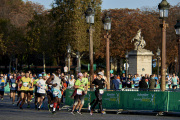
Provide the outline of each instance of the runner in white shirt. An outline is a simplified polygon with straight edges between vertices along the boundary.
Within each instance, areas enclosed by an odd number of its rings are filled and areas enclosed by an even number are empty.
[[[43,79],[39,79],[41,80],[37,81],[36,85],[37,87],[37,93],[38,101],[39,107],[38,105],[38,110],[40,110],[42,104],[46,94],[47,86],[46,82],[47,78],[45,73],[43,76]]]
[[[60,80],[59,76],[61,72],[61,70],[59,69],[57,69],[55,74],[52,74],[50,77],[50,79],[49,77],[46,83],[49,85],[52,85],[52,91],[54,102],[52,114],[53,112],[53,114],[56,113],[56,108],[58,103],[60,103],[62,95],[60,89],[62,87],[61,82],[61,78]]]

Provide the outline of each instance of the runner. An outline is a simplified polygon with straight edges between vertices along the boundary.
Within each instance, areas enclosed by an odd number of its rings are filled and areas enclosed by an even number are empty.
[[[86,71],[83,75],[82,82],[83,80],[84,86],[84,95],[88,94],[87,93],[88,87],[88,82],[87,73]],[[81,105],[81,100],[78,100],[78,105],[76,106],[76,110],[78,110],[82,104]],[[77,111],[79,114],[83,114],[81,112]],[[88,103],[88,105],[89,105],[89,104]]]
[[[139,88],[139,83],[140,81],[139,76],[138,78],[136,74],[135,74],[133,79],[132,79],[134,83],[134,87],[137,88]]]
[[[36,79],[33,83],[33,84],[35,87],[35,109],[37,109],[37,99],[38,97],[37,94],[38,96],[37,91],[37,85],[36,87],[37,80],[38,82],[41,78],[42,80],[42,74],[40,74],[38,75],[38,79]]]
[[[17,101],[20,99],[21,93],[20,89],[22,85],[23,84],[19,84],[18,86],[17,84],[17,90],[18,96],[17,97]],[[21,72],[21,74],[19,73],[16,80],[17,80],[17,83],[19,83],[20,79],[25,76],[24,72]],[[19,88],[19,89],[18,90],[18,88]]]
[[[175,72],[172,77],[172,87],[173,89],[177,89],[177,85],[179,80],[178,79],[175,74]]]
[[[78,107],[80,109],[76,112],[79,113],[81,115],[82,115],[81,110],[84,104],[84,97],[85,93],[87,93],[87,91],[85,91],[84,85],[85,87],[85,81],[83,81],[82,77],[83,79],[83,74],[81,73],[78,74],[78,79],[76,80],[74,88],[75,88],[75,90],[73,94],[75,95],[73,95],[74,97],[74,103],[73,108],[71,114],[75,115],[75,111],[74,113],[75,107],[77,111]]]
[[[32,100],[34,87],[33,86],[33,84],[32,85],[32,86],[29,86],[28,97],[28,104],[27,108],[30,108],[30,103]],[[31,83],[33,83],[34,83],[34,79],[32,75],[32,73],[30,73],[30,76],[29,76],[31,80]]]
[[[60,110],[61,110],[60,105],[62,102],[62,105],[64,101],[62,100],[65,98],[65,94],[67,86],[67,83],[65,82],[67,82],[65,77],[64,74],[65,73],[61,74],[61,81],[62,87],[60,88],[62,96],[60,100],[62,101],[58,102],[57,109]]]
[[[61,78],[60,80],[59,76],[61,72],[61,70],[59,69],[57,69],[55,74],[53,74],[49,77],[51,78],[47,78],[49,79],[45,82],[49,85],[52,85],[52,91],[54,100],[53,111],[52,112],[53,114],[56,113],[56,109],[58,102],[60,102],[61,97],[62,97],[60,89],[61,85],[62,87],[61,82]]]
[[[4,87],[8,86],[7,85],[7,83],[6,79],[3,78],[3,74],[0,74],[0,93],[1,99],[3,102],[4,92]]]
[[[15,95],[17,91],[17,84],[16,75],[15,73],[11,79],[10,78],[9,85],[10,91],[10,95],[12,99],[12,103],[14,106],[15,99]]]
[[[18,101],[17,106],[20,104],[20,109],[22,109],[23,104],[24,104],[28,94],[29,86],[33,85],[31,83],[31,79],[29,78],[29,74],[30,73],[26,72],[25,77],[22,77],[19,83],[18,84],[18,85],[22,84],[22,86],[20,90],[21,90],[21,99]],[[20,103],[21,101],[21,105]]]
[[[38,105],[38,109],[39,111],[41,107],[44,99],[45,97],[46,92],[47,88],[46,80],[47,80],[46,74],[44,74],[43,77],[43,79],[39,79],[39,81],[37,81],[36,85],[38,89],[37,90],[37,94],[38,100],[37,100],[39,107]]]
[[[47,95],[48,101],[48,108],[50,112],[53,107],[53,98],[52,89],[52,85],[48,85]]]
[[[171,89],[172,80],[172,76],[170,74],[167,78],[166,76],[166,81],[168,85],[169,89]]]
[[[96,79],[92,82],[93,86],[94,84],[96,88],[95,93],[96,99],[94,104],[92,108],[91,107],[90,115],[92,115],[95,108],[98,103],[99,103],[99,107],[101,112],[101,114],[105,114],[104,110],[103,112],[102,103],[102,96],[104,92],[104,88],[105,84],[106,84],[104,79],[103,78],[103,74],[104,73],[100,72],[99,71],[97,79]]]

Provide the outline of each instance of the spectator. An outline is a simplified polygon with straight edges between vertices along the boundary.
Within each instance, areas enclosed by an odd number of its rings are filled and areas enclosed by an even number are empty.
[[[113,85],[115,90],[118,90],[119,88],[119,84],[120,84],[117,78],[117,75],[115,75],[113,81],[112,79],[112,83]]]
[[[146,82],[145,83],[145,78],[144,75],[139,83],[139,90],[142,91],[146,91],[147,88],[148,90],[148,86]]]
[[[156,82],[154,78],[154,75],[152,75],[150,76],[149,87],[149,91],[153,91],[154,88],[155,90]]]

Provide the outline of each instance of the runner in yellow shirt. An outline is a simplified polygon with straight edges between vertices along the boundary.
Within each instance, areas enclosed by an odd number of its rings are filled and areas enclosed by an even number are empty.
[[[18,84],[18,85],[21,84],[22,84],[22,87],[21,88],[17,88],[21,90],[21,99],[18,101],[17,106],[18,106],[21,101],[20,108],[21,110],[24,103],[26,98],[27,98],[29,87],[33,86],[32,85],[31,79],[29,78],[29,74],[30,73],[26,72],[25,77],[22,77]]]

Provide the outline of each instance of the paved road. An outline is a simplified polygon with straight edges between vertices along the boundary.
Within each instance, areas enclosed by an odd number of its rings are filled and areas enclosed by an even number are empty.
[[[5,96],[4,100],[2,101],[0,101],[0,120],[41,120],[82,120],[123,120],[178,120],[180,119],[180,115],[178,114],[170,114],[167,116],[155,116],[155,113],[145,112],[132,112],[128,113],[118,114],[112,112],[108,112],[107,114],[102,116],[98,113],[99,114],[95,113],[91,116],[90,115],[88,112],[83,112],[83,115],[78,115],[80,114],[73,115],[68,112],[67,109],[62,109],[64,110],[59,111],[54,115],[50,114],[52,113],[47,110],[47,107],[43,108],[45,109],[43,110],[38,111],[34,109],[34,106],[32,102],[31,107],[32,108],[25,108],[27,107],[26,103],[23,107],[24,109],[22,110],[17,107],[12,105],[10,100],[8,96]]]

